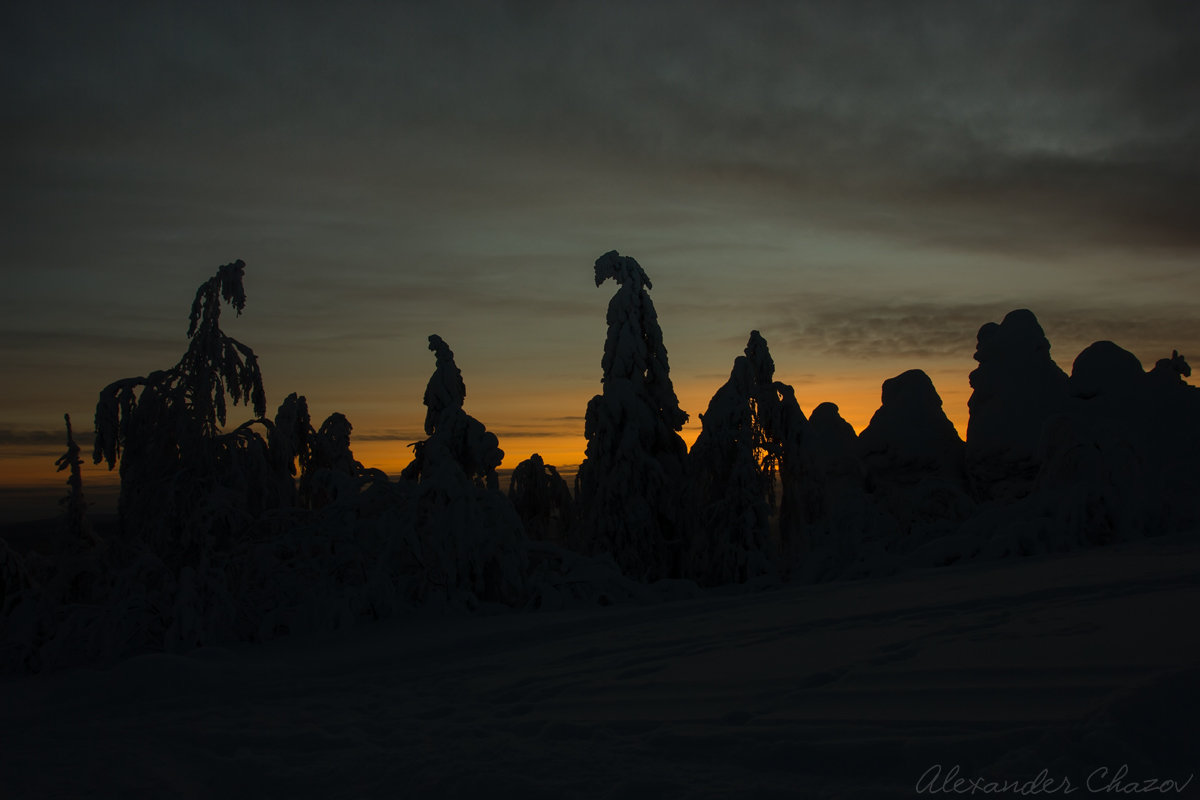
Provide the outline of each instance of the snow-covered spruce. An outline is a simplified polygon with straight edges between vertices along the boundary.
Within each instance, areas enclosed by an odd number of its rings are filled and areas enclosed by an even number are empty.
[[[304,504],[311,508],[320,508],[331,503],[341,496],[356,494],[361,488],[359,480],[379,471],[369,470],[354,458],[350,443],[353,426],[343,414],[335,412],[328,416],[317,431],[308,433],[310,450],[308,465],[303,469],[299,485],[299,494]]]
[[[1008,313],[1000,324],[988,322],[979,329],[974,357],[980,364],[969,376],[973,392],[968,402],[969,416],[966,445],[967,471],[978,499],[1017,500],[1032,490],[1039,466],[1037,455],[1043,428],[1049,418],[1063,410],[1067,395],[1067,377],[1050,356],[1050,344],[1034,314],[1025,308]]]
[[[1043,416],[1035,449],[1019,475],[1011,471],[998,475],[999,486],[982,484],[984,495],[995,497],[964,522],[957,533],[923,547],[909,561],[922,565],[1057,552],[1200,528],[1200,514],[1194,501],[1195,486],[1200,485],[1200,468],[1193,454],[1200,448],[1200,391],[1181,380],[1191,370],[1177,351],[1146,373],[1134,355],[1107,340],[1088,345],[1075,360],[1061,401],[1045,405],[1058,410]],[[1030,395],[1030,387],[1018,385],[1008,389],[1013,395]],[[978,432],[971,428],[968,437],[968,449]],[[1019,484],[1023,493],[1016,497],[1012,489]],[[1037,467],[1032,479],[1027,476],[1030,467]]]
[[[59,472],[68,471],[68,494],[59,501],[64,510],[63,523],[67,535],[75,539],[93,540],[95,536],[87,514],[87,502],[84,495],[81,467],[84,462],[80,456],[81,450],[75,441],[69,414],[64,414],[66,429],[67,451],[55,462]]]
[[[1147,406],[1140,416],[1148,422],[1148,457],[1154,466],[1150,480],[1158,487],[1160,500],[1164,513],[1158,524],[1163,531],[1200,530],[1200,504],[1195,502],[1196,487],[1200,484],[1200,463],[1195,454],[1200,451],[1200,389],[1183,380],[1193,373],[1183,355],[1174,350],[1171,356],[1160,359],[1146,375],[1145,383],[1149,386]]]
[[[573,511],[573,502],[569,487],[554,466],[545,464],[541,456],[535,452],[530,458],[523,461],[513,470],[508,496],[524,525],[527,536],[533,540],[548,541],[565,545],[569,537]]]
[[[797,575],[801,580],[816,581],[888,573],[894,570],[894,559],[888,549],[899,537],[899,527],[894,518],[867,490],[867,473],[861,459],[858,438],[852,426],[842,417],[836,404],[825,402],[813,409],[802,448],[818,479],[807,483],[808,491],[817,493],[815,504],[817,511],[807,529],[807,551],[797,565]]]
[[[1050,518],[1055,537],[1046,537],[1049,548],[1059,549],[1129,540],[1162,532],[1200,527],[1200,516],[1194,498],[1200,475],[1195,455],[1200,448],[1200,392],[1184,383],[1181,376],[1191,369],[1177,352],[1147,373],[1133,354],[1106,340],[1087,346],[1076,358],[1068,384],[1070,396],[1063,413],[1051,419],[1044,432],[1040,452],[1041,466],[1037,483],[1043,513]]]
[[[869,487],[879,501],[897,521],[901,537],[892,549],[903,552],[951,532],[974,510],[965,471],[964,443],[943,410],[942,401],[928,375],[920,370],[910,370],[883,382],[880,407],[857,439],[859,452],[868,476]]]
[[[304,397],[291,394],[268,421],[258,364],[251,349],[224,335],[217,323],[223,302],[243,308],[242,262],[225,265],[198,290],[190,317],[188,351],[175,367],[106,386],[97,407],[95,460],[121,465],[123,531],[103,540],[72,535],[52,557],[0,545],[0,669],[38,670],[234,640],[255,640],[403,614],[418,606],[473,609],[490,603],[546,609],[685,596],[697,591],[691,580],[638,581],[689,574],[716,585],[774,571],[809,580],[887,573],[899,568],[1065,550],[1200,527],[1194,492],[1200,481],[1200,391],[1183,381],[1191,368],[1177,351],[1146,373],[1134,356],[1108,341],[1081,352],[1068,379],[1049,357],[1049,345],[1031,312],[1017,311],[980,331],[966,452],[972,490],[983,502],[966,504],[959,442],[926,375],[914,370],[884,383],[882,406],[860,438],[830,404],[821,404],[806,421],[790,386],[777,381],[766,341],[756,332],[702,418],[703,432],[689,457],[677,432],[687,417],[678,407],[645,271],[613,252],[596,261],[597,286],[612,277],[619,287],[609,306],[602,393],[590,402],[586,416],[587,458],[579,473],[576,525],[566,530],[572,504],[560,476],[535,456],[518,467],[508,499],[497,487],[498,439],[464,411],[465,383],[444,340],[429,337],[437,365],[425,393],[427,435],[399,482],[357,463],[350,448],[351,424],[336,412],[314,431]],[[82,507],[77,448],[68,427],[68,451],[57,464],[72,471],[67,520],[73,526]],[[229,399],[253,406],[255,418],[223,433]],[[587,556],[524,533],[574,542]],[[774,519],[776,547],[762,522]]]
[[[436,365],[425,392],[427,439],[414,445],[414,460],[402,471],[402,478],[418,484],[416,532],[427,568],[444,572],[448,591],[468,591],[479,599],[516,605],[524,594],[525,570],[522,523],[506,496],[499,490],[496,470],[504,458],[497,439],[485,426],[462,409],[467,390],[450,348],[438,335],[429,336],[429,348],[436,356]]]
[[[824,513],[823,479],[808,446],[810,425],[799,405],[793,386],[774,380],[775,366],[766,341],[758,331],[752,331],[744,352],[752,367],[755,383],[755,392],[751,399],[762,456],[762,466],[768,477],[768,498],[776,513],[775,541],[780,568],[785,576],[789,575],[799,562],[806,558],[812,547],[812,526]]]
[[[611,278],[619,287],[608,305],[606,338],[602,363],[602,392],[588,403],[585,420],[586,452],[575,482],[579,517],[572,540],[587,553],[610,553],[627,575],[644,580],[680,576],[686,543],[681,495],[687,476],[686,446],[678,433],[689,417],[679,406],[670,378],[667,354],[654,306],[649,295],[651,281],[636,260],[611,251],[598,258],[594,267],[596,286]]]
[[[762,432],[757,423],[752,398],[756,390],[753,370],[748,357],[738,356],[729,379],[713,396],[705,413],[701,414],[702,430],[689,454],[691,484],[688,507],[693,514],[684,572],[704,586],[741,582],[770,571],[773,559],[769,556],[772,477],[762,465]]]
[[[758,331],[752,331],[744,355],[736,358],[729,380],[714,395],[701,419],[703,428],[689,454],[690,483],[687,506],[691,514],[685,574],[706,586],[738,582],[777,572],[779,564],[789,565],[804,543],[803,535],[812,515],[812,493],[805,493],[817,476],[804,457],[803,442],[807,422],[797,403],[791,386],[774,381],[774,365],[767,343]]]
[[[487,431],[483,424],[463,411],[466,388],[449,346],[438,335],[430,335],[429,348],[436,355],[436,366],[425,391],[424,402],[427,408],[424,429],[429,438],[414,446],[414,460],[403,470],[404,477],[419,481],[429,468],[430,448],[443,448],[471,482],[478,486],[498,491],[498,477],[496,471],[503,459],[503,453],[494,434]]]

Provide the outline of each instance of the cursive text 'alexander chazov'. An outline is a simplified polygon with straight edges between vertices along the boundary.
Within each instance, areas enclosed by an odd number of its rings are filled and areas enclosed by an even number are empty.
[[[1056,794],[1069,795],[1081,789],[1093,794],[1108,793],[1126,795],[1148,793],[1160,794],[1183,793],[1192,782],[1195,775],[1191,774],[1183,781],[1153,777],[1137,780],[1128,780],[1129,766],[1123,765],[1114,771],[1107,767],[1099,767],[1089,773],[1081,785],[1077,785],[1067,776],[1053,778],[1047,769],[1043,769],[1032,778],[999,780],[980,777],[966,777],[961,775],[961,769],[957,764],[945,770],[941,764],[935,764],[922,773],[914,788],[917,794],[955,794],[959,795],[992,794],[1010,794],[1024,796],[1051,795]]]

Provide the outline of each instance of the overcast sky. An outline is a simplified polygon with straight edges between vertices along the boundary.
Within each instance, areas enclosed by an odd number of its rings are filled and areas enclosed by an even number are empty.
[[[1149,365],[1175,348],[1200,357],[1200,3],[1123,2],[633,3],[7,3],[0,15],[4,291],[0,295],[0,437],[6,452],[0,482],[44,468],[23,454],[62,449],[44,441],[68,410],[86,431],[103,384],[173,364],[182,353],[192,293],[222,262],[246,260],[247,311],[223,326],[259,353],[272,410],[292,390],[307,395],[315,421],[340,410],[352,420],[360,459],[393,470],[409,458],[405,444],[420,438],[421,396],[434,364],[425,339],[436,332],[454,349],[468,389],[467,410],[499,435],[510,465],[536,451],[566,467],[583,453],[582,413],[599,383],[609,285],[595,288],[591,263],[610,248],[636,257],[649,274],[682,406],[693,416],[687,438],[754,327],[769,340],[781,380],[794,384],[804,410],[834,400],[858,430],[871,418],[883,380],[912,367],[929,372],[962,434],[977,328],[1020,306],[1036,312],[1064,369],[1091,340],[1114,339]]]

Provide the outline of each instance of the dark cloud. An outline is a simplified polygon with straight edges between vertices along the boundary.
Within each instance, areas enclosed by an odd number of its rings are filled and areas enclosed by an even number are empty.
[[[1016,301],[979,303],[929,302],[863,302],[856,298],[809,297],[782,306],[788,310],[771,326],[769,340],[782,346],[844,358],[870,360],[941,360],[973,355],[979,328],[987,322],[999,322],[1009,311],[1026,306]],[[1183,305],[1116,308],[1087,307],[1060,299],[1043,301],[1031,307],[1048,335],[1056,360],[1069,372],[1074,356],[1087,345],[1097,340],[1110,340],[1151,360],[1169,355],[1172,349],[1188,350],[1200,346],[1200,321],[1189,307]]]
[[[536,285],[530,285],[527,292],[516,291],[512,286],[490,284],[486,279],[465,275],[458,280],[443,276],[441,283],[434,283],[434,276],[427,282],[392,285],[382,284],[378,277],[357,282],[352,279],[332,285],[306,287],[302,284],[289,286],[289,297],[300,303],[319,300],[320,308],[291,314],[308,318],[314,313],[324,317],[346,319],[346,309],[355,309],[357,314],[376,307],[391,309],[401,308],[412,309],[414,313],[451,303],[462,311],[486,314],[499,320],[513,315],[555,319],[575,317],[595,312],[595,303],[543,294],[537,291]]]
[[[1190,167],[1148,162],[1136,151],[1119,151],[1093,156],[1032,155],[981,159],[975,172],[934,181],[912,192],[916,213],[904,221],[907,229],[890,231],[893,235],[931,245],[1004,254],[1052,254],[1082,247],[1118,246],[1132,251],[1151,250],[1185,252],[1200,250],[1200,229],[1193,223],[1200,215],[1200,150],[1189,143],[1171,151],[1170,157],[1181,157],[1189,150]]]
[[[360,431],[356,430],[352,432],[352,441],[396,441],[410,444],[415,442],[424,441],[427,437],[423,430],[389,429],[379,429],[375,430]]]
[[[673,362],[718,381],[754,326],[779,348],[811,349],[849,359],[968,359],[979,326],[1018,306],[1033,307],[1056,343],[1111,338],[1130,348],[1193,347],[1196,327],[1173,300],[1197,289],[1200,199],[1200,5],[1190,2],[961,3],[480,2],[178,4],[8,3],[0,12],[0,209],[6,221],[0,371],[22,377],[8,419],[35,419],[28,380],[37,369],[52,371],[38,390],[74,379],[80,404],[111,379],[173,364],[185,345],[183,323],[195,286],[225,260],[247,260],[248,314],[226,329],[259,351],[271,382],[275,363],[291,363],[286,378],[313,397],[356,374],[353,402],[364,402],[361,376],[412,375],[417,391],[429,372],[423,336],[439,331],[463,357],[468,384],[539,386],[596,371],[607,295],[590,285],[590,260],[611,247],[633,253],[649,267]],[[1004,264],[1043,264],[1045,279],[993,291]],[[953,289],[921,259],[962,262]],[[364,436],[407,438],[418,420],[400,419],[396,429]],[[814,263],[838,268],[814,277]]]
[[[6,103],[20,150],[60,148],[86,130],[86,153],[133,147],[138,160],[211,175],[257,174],[284,181],[315,172],[320,181],[298,194],[352,203],[345,187],[357,187],[359,207],[369,206],[382,181],[397,181],[434,206],[470,211],[470,192],[445,196],[457,163],[486,184],[499,172],[515,187],[509,202],[527,204],[519,187],[538,157],[564,153],[602,170],[611,160],[653,174],[687,175],[707,185],[772,182],[789,201],[852,228],[882,226],[898,236],[919,228],[932,241],[994,250],[1093,240],[1198,247],[1193,220],[1200,209],[1200,110],[1200,21],[1194,3],[1099,4],[885,3],[738,5],[719,3],[494,4],[352,4],[336,14],[317,4],[134,5],[100,10],[88,4],[16,8],[8,36]],[[988,233],[988,221],[1017,212],[1019,229]],[[902,205],[894,225],[860,209]],[[129,163],[94,163],[137,180]],[[158,187],[168,208],[185,197]],[[496,207],[493,192],[479,192],[479,201]]]
[[[182,328],[176,341],[167,341],[160,331],[149,332],[145,335],[136,335],[117,333],[99,333],[83,324],[68,322],[62,329],[54,330],[18,329],[0,329],[0,352],[8,352],[12,354],[29,353],[44,349],[66,354],[75,353],[78,358],[94,358],[99,353],[111,353],[133,350],[141,353],[182,354],[188,345]],[[186,311],[181,317],[186,325]]]
[[[752,154],[800,137],[787,160],[795,164],[809,160],[801,145],[820,142],[822,156],[896,140],[927,155],[951,163],[962,153],[938,154],[934,145],[953,140],[1017,147],[1035,144],[1077,146],[1085,136],[1152,139],[1196,124],[1195,104],[1179,103],[1195,85],[1199,17],[1192,3],[970,4],[947,1],[914,3],[860,2],[741,6],[718,2],[553,4],[517,11],[493,2],[349,4],[335,11],[318,4],[144,4],[100,9],[91,4],[32,4],[11,11],[6,62],[13,79],[8,90],[27,110],[94,106],[189,110],[221,129],[248,113],[318,126],[410,125],[422,119],[438,126],[492,124],[501,134],[515,129],[543,140],[570,132],[628,151],[635,142],[652,154]],[[958,133],[931,142],[927,135],[940,130]]]
[[[863,304],[855,299],[818,305],[809,302],[805,310],[788,319],[782,319],[771,326],[771,341],[779,341],[782,346],[853,359],[907,359],[938,358],[972,352],[978,328],[996,313],[996,304],[983,304],[948,307],[942,304],[911,303],[891,305]]]
[[[0,425],[0,444],[11,454],[18,448],[40,454],[57,448],[64,452],[66,448],[66,438],[65,427],[61,430],[42,430]],[[85,450],[91,447],[93,436],[90,430],[79,430],[77,424],[73,432],[75,440]]]

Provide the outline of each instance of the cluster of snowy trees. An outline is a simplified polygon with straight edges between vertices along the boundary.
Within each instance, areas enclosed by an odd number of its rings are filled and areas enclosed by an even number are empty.
[[[430,606],[548,608],[685,594],[703,586],[844,578],[965,560],[1057,551],[1200,527],[1194,493],[1200,440],[1200,391],[1183,381],[1191,369],[1177,352],[1146,373],[1133,355],[1106,341],[1081,352],[1069,377],[1050,358],[1048,341],[1032,312],[1019,310],[979,330],[967,440],[959,438],[928,375],[913,369],[884,382],[881,407],[859,436],[828,402],[804,415],[792,387],[778,380],[766,339],[756,330],[701,417],[702,431],[689,451],[679,433],[688,418],[676,399],[648,275],[635,260],[610,251],[595,262],[595,284],[615,281],[602,362],[602,389],[585,410],[586,453],[572,492],[555,467],[535,455],[516,466],[505,493],[497,470],[504,456],[496,436],[464,411],[466,385],[445,340],[429,336],[435,367],[424,394],[426,439],[414,445],[412,461],[395,480],[353,458],[350,421],[336,412],[314,428],[304,396],[292,393],[269,419],[261,374],[254,351],[220,329],[221,309],[244,309],[243,261],[225,265],[198,289],[190,314],[187,351],[174,367],[114,382],[101,391],[95,417],[95,461],[120,468],[119,530],[101,539],[88,524],[76,445],[67,419],[68,452],[57,463],[70,473],[64,519],[70,543],[54,558],[17,553],[0,539],[0,668],[31,669],[108,659],[145,649],[182,650],[217,641],[265,639],[292,631],[333,628]],[[228,403],[248,405],[253,419],[227,431]]]
[[[603,361],[603,393],[590,401],[586,418],[587,453],[577,478],[575,528],[561,535],[567,545],[584,553],[611,553],[625,573],[641,580],[684,577],[705,586],[777,579],[827,580],[972,559],[1054,552],[1172,532],[1200,530],[1200,509],[1192,499],[1200,474],[1200,391],[1184,381],[1191,369],[1177,351],[1145,372],[1134,355],[1105,340],[1082,351],[1069,377],[1053,362],[1044,332],[1031,311],[1019,309],[979,330],[967,440],[959,438],[928,375],[912,369],[884,382],[880,408],[859,436],[828,402],[804,416],[792,387],[778,380],[766,340],[756,330],[701,418],[702,431],[689,452],[677,433],[688,417],[678,406],[646,273],[635,260],[612,252],[596,262],[597,286],[612,277],[619,286],[608,309],[608,332]]]

